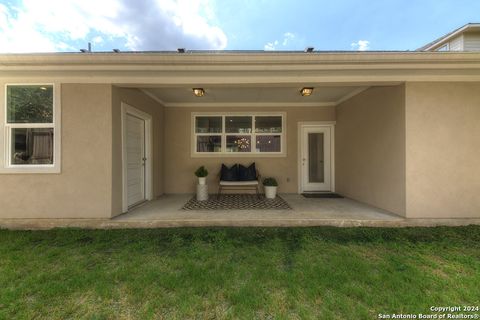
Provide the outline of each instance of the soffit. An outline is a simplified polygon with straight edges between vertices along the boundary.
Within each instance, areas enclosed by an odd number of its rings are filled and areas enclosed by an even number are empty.
[[[275,87],[265,87],[259,86],[251,87],[197,86],[205,89],[205,95],[202,97],[196,97],[193,93],[191,87],[175,87],[145,88],[143,90],[167,107],[212,106],[238,106],[243,105],[247,106],[256,105],[260,106],[264,105],[281,106],[320,106],[335,105],[344,98],[364,90],[367,87],[361,86],[327,86],[321,87],[315,86],[312,96],[304,97],[300,94],[301,86]]]

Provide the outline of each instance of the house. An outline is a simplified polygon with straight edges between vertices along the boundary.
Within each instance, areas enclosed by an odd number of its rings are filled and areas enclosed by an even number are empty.
[[[194,170],[204,164],[212,174],[208,178],[212,186],[221,164],[256,162],[263,176],[274,176],[280,182],[280,193],[300,193],[308,191],[331,191],[407,218],[480,218],[480,52],[455,52],[453,42],[463,41],[457,48],[470,50],[479,25],[472,23],[416,52],[280,52],[246,51],[100,52],[34,54],[0,54],[0,103],[0,218],[110,218],[121,214],[139,202],[152,200],[164,194],[194,193]],[[451,52],[443,52],[445,43]]]
[[[480,23],[469,23],[451,32],[428,44],[418,49],[418,51],[480,51]]]

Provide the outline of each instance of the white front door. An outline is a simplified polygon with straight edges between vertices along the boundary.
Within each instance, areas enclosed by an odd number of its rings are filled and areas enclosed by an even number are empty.
[[[301,192],[318,191],[332,191],[332,136],[332,126],[312,125],[303,125],[300,130],[301,138],[301,152],[300,156],[301,174]]]
[[[146,158],[145,151],[145,120],[141,119],[127,113],[126,118],[126,153],[127,175],[126,179],[127,187],[127,205],[130,207],[146,200],[145,195],[145,162]]]

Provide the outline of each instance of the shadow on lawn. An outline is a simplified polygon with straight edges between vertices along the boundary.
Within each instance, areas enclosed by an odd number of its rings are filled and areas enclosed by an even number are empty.
[[[293,228],[178,228],[152,229],[126,229],[92,230],[69,228],[62,228],[38,231],[22,231],[0,230],[3,240],[27,242],[31,245],[48,244],[52,246],[66,246],[73,245],[82,246],[94,244],[112,246],[127,246],[138,242],[147,241],[171,247],[186,245],[196,242],[219,245],[247,245],[251,244],[260,245],[275,239],[289,243],[289,249],[293,251],[299,248],[305,240],[312,239],[341,244],[354,243],[376,243],[400,241],[410,243],[437,243],[441,242],[465,244],[470,242],[478,244],[480,240],[480,226],[472,226],[463,227],[401,228],[371,228],[367,227],[349,228],[325,227]]]

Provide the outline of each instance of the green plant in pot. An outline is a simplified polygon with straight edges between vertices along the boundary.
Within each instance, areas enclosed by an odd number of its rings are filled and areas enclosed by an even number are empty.
[[[274,199],[276,198],[278,183],[275,178],[271,177],[270,177],[263,179],[263,184],[265,192],[265,197],[268,199]]]
[[[206,183],[206,178],[208,175],[208,171],[204,166],[200,166],[195,172],[196,177],[197,176],[199,180],[199,184],[201,185],[205,185]]]

